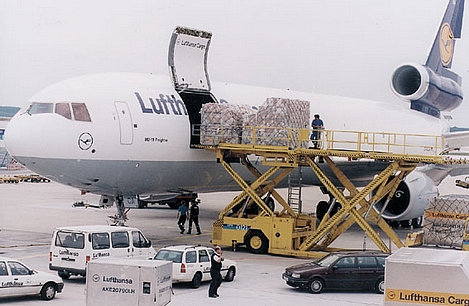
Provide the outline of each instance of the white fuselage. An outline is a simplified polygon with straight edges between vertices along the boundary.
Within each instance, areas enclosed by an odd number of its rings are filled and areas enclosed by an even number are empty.
[[[31,170],[65,184],[93,193],[109,195],[132,195],[156,193],[178,188],[200,191],[231,190],[238,186],[216,161],[215,153],[207,150],[190,148],[190,133],[191,127],[184,103],[173,87],[169,77],[147,74],[109,73],[83,76],[63,81],[44,89],[31,98],[30,103],[81,103],[86,105],[91,121],[82,121],[66,118],[53,112],[48,112],[29,114],[26,108],[20,111],[10,122],[5,133],[5,142],[12,156]],[[260,106],[268,97],[276,97],[307,100],[311,103],[310,119],[319,112],[327,130],[341,130],[404,133],[439,135],[446,131],[441,120],[407,108],[404,102],[394,104],[301,92],[219,83],[213,83],[211,91],[219,102]],[[361,164],[361,171],[368,171],[370,177],[376,166],[369,162],[368,166]],[[313,177],[305,182],[314,183]]]

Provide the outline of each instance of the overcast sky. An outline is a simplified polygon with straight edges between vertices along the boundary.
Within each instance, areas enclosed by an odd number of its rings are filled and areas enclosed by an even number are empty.
[[[405,103],[393,95],[389,86],[390,76],[395,68],[405,62],[424,63],[447,4],[447,0],[306,0],[300,1],[212,0],[183,1],[177,0],[0,0],[0,105],[24,106],[34,93],[55,82],[78,75],[101,72],[150,72],[156,74],[168,74],[167,55],[169,39],[174,27],[178,25],[206,30],[213,33],[209,54],[209,72],[211,80],[281,88],[386,101],[390,103]],[[469,29],[463,28],[463,38],[457,42],[453,69],[463,77],[465,95],[469,95]],[[452,125],[469,127],[469,100],[452,115],[455,119]]]

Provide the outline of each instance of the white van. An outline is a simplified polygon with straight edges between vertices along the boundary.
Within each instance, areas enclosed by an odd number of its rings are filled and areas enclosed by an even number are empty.
[[[141,231],[135,228],[114,226],[98,225],[80,226],[62,227],[56,228],[53,234],[51,244],[49,269],[57,271],[60,277],[67,279],[72,275],[79,275],[86,276],[86,270],[87,262],[94,259],[105,257],[115,257],[152,259],[156,253],[149,240],[145,237]]]

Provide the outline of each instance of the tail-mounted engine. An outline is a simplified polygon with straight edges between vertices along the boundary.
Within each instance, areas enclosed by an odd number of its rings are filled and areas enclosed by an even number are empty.
[[[392,75],[391,84],[392,91],[400,98],[410,101],[412,109],[428,114],[435,117],[439,118],[441,111],[447,112],[457,108],[462,102],[463,98],[460,77],[447,69],[448,77],[437,74],[431,69],[426,66],[412,63],[408,63],[397,68]]]

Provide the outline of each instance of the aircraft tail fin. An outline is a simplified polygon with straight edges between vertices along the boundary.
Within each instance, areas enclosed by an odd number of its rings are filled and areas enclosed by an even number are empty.
[[[392,75],[391,84],[391,88],[398,97],[410,102],[411,109],[427,114],[434,117],[441,118],[441,112],[449,112],[460,106],[463,100],[462,83],[462,78],[450,69],[452,65],[455,45],[455,39],[461,37],[464,6],[464,0],[449,0],[447,8],[434,41],[425,65],[410,63],[406,63],[397,68]]]
[[[464,6],[464,0],[449,0],[447,8],[439,28],[426,62],[426,65],[438,74],[448,77],[450,77],[455,81],[459,81],[446,73],[452,65],[453,57],[455,46],[455,39],[461,38],[462,27]]]

